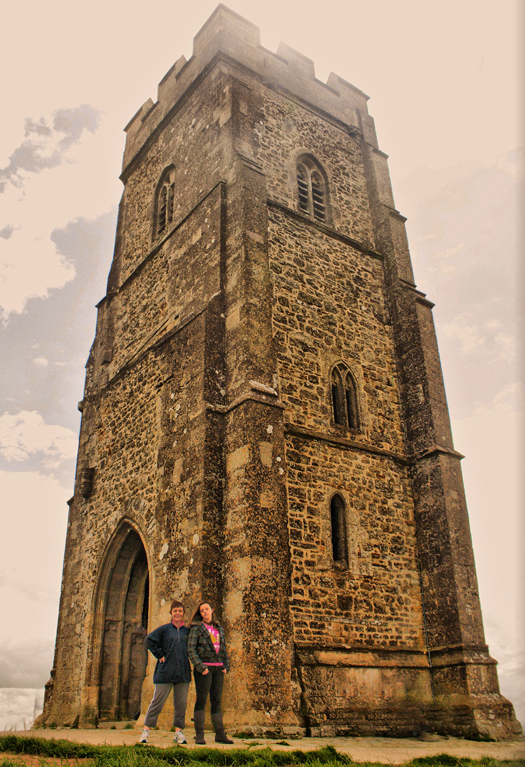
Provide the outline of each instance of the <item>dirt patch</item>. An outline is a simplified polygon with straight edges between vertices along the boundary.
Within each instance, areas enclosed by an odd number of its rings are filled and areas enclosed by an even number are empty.
[[[0,752],[0,765],[5,759],[29,767],[41,767],[44,765],[52,766],[57,765],[73,767],[76,765],[87,765],[91,764],[93,760],[88,758],[76,759],[78,758],[69,758],[47,757],[36,755],[20,753],[16,754],[4,752]]]

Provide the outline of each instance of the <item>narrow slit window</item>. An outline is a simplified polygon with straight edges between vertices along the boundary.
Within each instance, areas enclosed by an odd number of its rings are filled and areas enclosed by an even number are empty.
[[[324,221],[326,216],[326,211],[324,197],[324,186],[322,178],[318,172],[314,172],[311,176],[312,191],[313,213],[315,219],[322,221]]]
[[[309,199],[308,178],[306,170],[303,165],[299,165],[297,173],[298,194],[299,198],[299,205],[302,211],[308,212],[309,208]]]
[[[157,194],[156,215],[156,221],[155,234],[159,235],[166,231],[173,221],[174,207],[174,193],[175,189],[174,180],[174,169],[170,169],[164,173],[161,183],[158,188]]]
[[[334,370],[332,374],[332,401],[334,422],[339,425],[345,425],[344,410],[341,400],[342,382],[339,374],[337,370]]]
[[[345,564],[348,563],[346,531],[345,506],[343,499],[338,495],[334,495],[331,501],[330,507],[331,525],[332,555],[334,562]]]
[[[165,230],[166,225],[166,221],[168,201],[168,188],[164,185],[161,190],[159,205],[158,229],[159,233]]]
[[[348,427],[354,429],[358,429],[357,407],[355,387],[350,375],[351,374],[347,374],[345,382],[345,395],[347,414],[347,419]]]

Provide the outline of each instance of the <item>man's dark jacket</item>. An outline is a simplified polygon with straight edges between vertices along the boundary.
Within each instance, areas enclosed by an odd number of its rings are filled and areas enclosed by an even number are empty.
[[[171,623],[159,626],[145,638],[145,645],[157,659],[153,680],[154,684],[178,683],[189,683],[191,679],[191,673],[187,650],[187,641],[190,630],[183,624],[179,629]],[[165,658],[164,663],[160,662],[161,657]]]

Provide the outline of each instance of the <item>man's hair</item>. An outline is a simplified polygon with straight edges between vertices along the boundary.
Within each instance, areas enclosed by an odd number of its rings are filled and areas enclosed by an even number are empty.
[[[170,614],[174,608],[180,608],[180,606],[183,610],[185,609],[183,603],[177,600],[173,600],[171,604],[170,610]]]

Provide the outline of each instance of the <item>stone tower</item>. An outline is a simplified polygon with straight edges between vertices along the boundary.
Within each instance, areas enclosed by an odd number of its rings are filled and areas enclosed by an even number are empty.
[[[325,84],[315,78],[312,60],[282,44],[276,54],[262,48],[257,27],[220,4],[195,38],[192,58],[180,58],[160,82],[157,102],[147,101],[128,124],[122,176],[124,188],[107,294],[99,304],[96,336],[88,361],[75,491],[70,510],[54,668],[47,689],[43,722],[87,726],[143,714],[152,689],[142,642],[145,631],[167,621],[170,600],[180,598],[192,609],[203,597],[215,605],[227,632],[232,659],[225,704],[229,728],[263,734],[410,734],[421,729],[504,738],[520,732],[511,704],[499,694],[495,663],[485,644],[459,456],[453,446],[430,303],[415,287],[402,215],[394,207],[385,154],[379,150],[365,94],[333,73]]]

